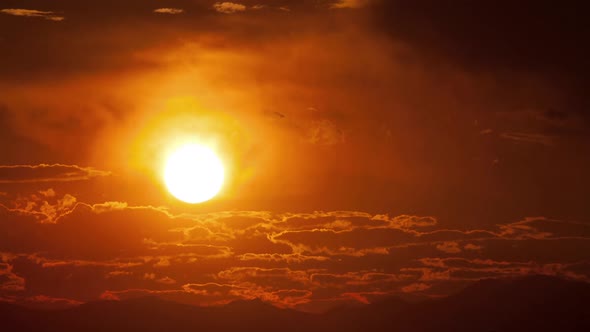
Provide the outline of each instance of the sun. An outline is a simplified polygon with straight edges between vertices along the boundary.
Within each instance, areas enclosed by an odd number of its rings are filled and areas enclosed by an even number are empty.
[[[187,144],[182,146],[170,154],[166,162],[164,170],[164,181],[170,193],[178,199],[184,202],[192,204],[201,203],[209,200],[219,193],[223,185],[224,179],[224,168],[221,159],[210,149],[204,146],[197,144]]]

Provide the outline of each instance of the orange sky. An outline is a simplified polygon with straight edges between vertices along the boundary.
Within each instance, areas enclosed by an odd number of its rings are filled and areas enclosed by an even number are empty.
[[[410,1],[304,1],[284,0],[220,2],[200,0],[150,1],[75,1],[7,0],[0,4],[0,256],[0,300],[21,303],[72,303],[155,294],[187,303],[208,304],[256,298],[284,307],[319,311],[342,303],[365,302],[396,294],[412,298],[443,295],[481,278],[540,273],[584,280],[590,278],[590,211],[587,204],[590,164],[587,98],[583,93],[590,67],[586,50],[577,48],[585,30],[572,12],[555,13],[528,0],[520,6],[442,8],[430,0],[431,11]],[[163,156],[188,137],[201,140],[218,150],[228,172],[223,190],[214,200],[198,205],[183,204],[170,195],[162,183]],[[536,19],[565,19],[568,23],[550,31]],[[470,17],[482,11],[490,14],[475,27]]]

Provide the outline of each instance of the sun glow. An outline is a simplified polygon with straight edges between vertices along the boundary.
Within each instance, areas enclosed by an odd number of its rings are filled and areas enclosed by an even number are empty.
[[[210,149],[204,146],[196,144],[188,144],[182,146],[173,152],[167,159],[164,171],[164,181],[170,193],[179,200],[192,204],[201,203],[209,200],[219,193],[223,185],[224,179],[224,169],[223,164],[219,157]]]

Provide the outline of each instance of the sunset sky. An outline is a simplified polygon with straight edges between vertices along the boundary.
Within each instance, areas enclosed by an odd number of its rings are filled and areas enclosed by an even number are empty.
[[[189,304],[212,305],[257,298],[277,306],[317,312],[344,304],[369,303],[394,295],[412,299],[445,296],[481,278],[544,274],[590,282],[590,107],[590,59],[587,18],[575,5],[553,8],[542,1],[280,0],[221,2],[206,0],[0,0],[0,300],[49,308],[105,299],[124,299],[152,295]],[[171,195],[163,180],[164,164],[171,151],[194,139],[216,152],[225,169],[225,181],[217,197],[201,204],[186,204]]]

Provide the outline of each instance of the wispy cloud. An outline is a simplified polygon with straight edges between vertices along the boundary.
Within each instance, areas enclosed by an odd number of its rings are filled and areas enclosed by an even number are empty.
[[[439,250],[443,252],[451,254],[452,253],[457,253],[461,252],[461,250],[458,243],[456,242],[444,242],[441,244],[439,244],[435,247]]]
[[[246,6],[245,5],[231,2],[218,2],[213,5],[214,9],[218,12],[226,14],[232,14],[238,12],[242,12],[246,10]]]
[[[351,8],[361,8],[366,6],[372,1],[368,0],[339,0],[330,6],[334,9]]]
[[[155,13],[166,14],[172,14],[170,15],[180,14],[184,12],[184,10],[179,8],[159,8],[154,10]]]
[[[549,146],[553,145],[552,137],[540,134],[535,134],[515,132],[502,133],[501,136],[502,138],[521,142],[539,144]]]
[[[39,17],[43,18],[47,20],[56,21],[64,21],[65,17],[58,15],[54,12],[50,11],[44,11],[28,9],[2,9],[0,12],[6,14],[15,16],[32,17]]]
[[[0,262],[0,291],[19,291],[24,290],[25,282],[24,278],[19,276],[13,272],[13,266],[6,263]]]
[[[37,165],[0,165],[0,184],[17,183],[61,182],[65,182],[85,180],[92,178],[112,175],[111,172],[99,170],[89,167],[84,167],[76,165],[54,164],[39,164]]]

